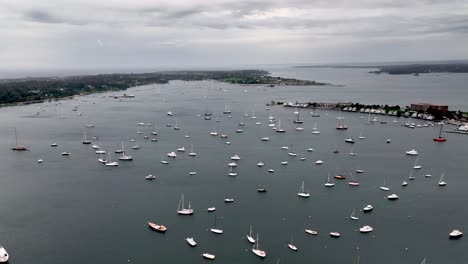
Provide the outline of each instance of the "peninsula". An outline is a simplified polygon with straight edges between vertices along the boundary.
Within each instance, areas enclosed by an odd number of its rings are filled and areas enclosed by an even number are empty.
[[[351,68],[374,69],[378,69],[368,72],[370,73],[379,74],[384,73],[393,75],[397,75],[408,74],[417,75],[425,73],[468,73],[468,63],[426,63],[428,64],[421,63],[416,64],[411,64],[389,65],[317,65],[293,66],[296,68]]]
[[[22,103],[32,103],[90,93],[117,90],[125,90],[131,87],[155,83],[159,84],[163,84],[173,80],[193,81],[212,80],[229,83],[249,85],[290,86],[312,86],[327,85],[327,83],[321,83],[313,81],[292,79],[293,78],[272,77],[269,72],[261,70],[233,70],[229,71],[167,71],[146,73],[110,74],[86,75],[78,76],[56,77],[33,77],[13,79],[4,79],[0,80],[0,106],[11,105]]]

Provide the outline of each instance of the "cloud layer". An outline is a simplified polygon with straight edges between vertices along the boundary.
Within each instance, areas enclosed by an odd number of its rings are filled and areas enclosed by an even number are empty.
[[[462,1],[415,0],[411,1],[395,0],[338,0],[334,1],[314,0],[190,0],[173,0],[169,1],[151,0],[51,0],[47,1],[23,0],[3,0],[0,6],[0,52],[1,68],[126,68],[190,66],[205,66],[272,63],[318,63],[356,61],[468,59],[468,0]]]

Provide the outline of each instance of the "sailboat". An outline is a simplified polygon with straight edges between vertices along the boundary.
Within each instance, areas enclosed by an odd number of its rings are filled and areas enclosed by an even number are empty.
[[[152,130],[152,135],[158,135],[158,133],[156,129],[155,131],[155,126],[153,121]]]
[[[179,120],[175,119],[175,124],[173,128],[175,130],[180,130],[180,127],[178,125],[178,121]]]
[[[302,124],[303,122],[304,121],[300,120],[300,114],[298,109],[295,109],[297,110],[293,113],[296,115],[296,118],[293,122],[297,124]]]
[[[414,180],[415,178],[413,175],[413,171],[412,169],[409,176],[409,180]]]
[[[359,186],[359,181],[355,180],[352,174],[350,173],[351,180],[347,183],[351,186]]]
[[[118,166],[118,162],[114,161],[113,163],[111,159],[111,155],[112,154],[108,153],[107,162],[106,160],[105,166],[112,167]]]
[[[320,134],[320,132],[317,128],[317,122],[314,122],[314,126],[313,129],[312,134]]]
[[[447,183],[444,181],[444,174],[443,172],[439,180],[438,185],[441,186],[446,186]]]
[[[384,181],[382,186],[380,186],[380,189],[384,191],[389,191],[390,189],[390,188],[386,186],[386,178],[384,178]]]
[[[300,189],[298,193],[298,196],[304,198],[308,198],[310,197],[310,193],[309,192],[305,192],[304,187],[304,181],[303,181]]]
[[[193,150],[193,143],[191,146],[190,152],[188,154],[189,156],[193,156],[192,157],[197,155]]]
[[[327,182],[323,185],[326,187],[333,187],[335,185],[332,181],[331,183],[330,177],[330,173],[329,173],[327,178]]]
[[[163,155],[161,155],[161,163],[166,165],[169,164],[169,161],[167,161],[163,159]]]
[[[438,142],[444,142],[448,140],[444,137],[442,137],[443,125],[440,125],[440,127],[439,136],[437,138],[433,138],[433,141]]]
[[[229,105],[230,104],[225,104],[225,111],[224,109],[223,114],[230,114],[231,112]]]
[[[336,128],[338,130],[346,130],[349,128],[345,125],[344,124],[344,117],[340,116],[337,117],[338,121],[338,124]]]
[[[246,235],[247,238],[250,243],[255,244],[256,242],[256,241],[252,236],[252,226],[250,226],[250,230],[248,235]]]
[[[285,133],[286,131],[285,130],[281,128],[281,120],[278,120],[278,125],[276,131],[278,133]]]
[[[350,216],[350,219],[354,220],[358,220],[359,219],[356,215],[355,217],[355,210],[353,210]]]
[[[87,139],[87,132],[85,128],[84,132],[82,144],[91,144],[91,141]]]
[[[237,173],[233,171],[233,166],[229,166],[230,170],[229,174],[227,175],[233,177],[237,176]]]
[[[185,208],[184,203],[184,196],[182,193],[181,199],[180,199],[178,207],[177,212],[179,215],[192,215],[194,211],[195,210],[191,209],[191,204],[189,201],[188,208]]]
[[[362,129],[359,135],[359,139],[365,139],[365,136],[363,136],[363,131]]]
[[[224,232],[222,231],[224,230],[217,228],[217,217],[215,213],[214,217],[215,223],[214,228],[212,228],[209,230],[213,233],[217,234],[221,234]]]
[[[262,258],[265,258],[266,256],[266,252],[262,250],[259,249],[259,236],[257,232],[257,238],[255,244],[252,249],[252,252],[256,255]]]
[[[125,161],[129,161],[133,160],[133,157],[131,156],[125,155],[125,151],[123,141],[122,144],[122,156],[121,156],[117,159]]]
[[[17,131],[15,127],[14,131],[15,129],[15,147],[12,148],[12,150],[19,151],[25,151],[29,149],[24,146],[20,145],[18,145]]]
[[[291,236],[291,240],[290,243],[287,244],[290,249],[294,251],[297,251],[298,250],[297,245],[296,247],[293,243],[293,239]]]
[[[413,169],[420,169],[423,167],[421,165],[417,165],[419,158],[420,157],[417,157],[413,166]]]

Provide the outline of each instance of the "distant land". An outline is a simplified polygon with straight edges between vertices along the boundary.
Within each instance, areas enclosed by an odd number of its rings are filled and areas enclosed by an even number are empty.
[[[394,65],[315,65],[295,66],[292,67],[296,68],[350,68],[379,69],[374,71],[370,71],[370,73],[378,74],[385,73],[395,75],[400,74],[408,74],[417,75],[427,73],[468,73],[468,63],[461,63],[439,64],[416,64]]]
[[[281,86],[285,85],[292,86],[312,86],[327,85],[327,83],[270,76],[269,72],[261,70],[232,70],[228,71],[165,71],[148,73],[112,74],[86,75],[78,76],[56,77],[32,77],[12,79],[0,79],[0,106],[11,105],[22,103],[38,103],[46,100],[50,100],[77,95],[87,94],[96,92],[125,90],[131,87],[155,83],[163,84],[173,80],[193,81],[212,80],[229,83],[246,85],[253,84],[274,86],[276,85]]]

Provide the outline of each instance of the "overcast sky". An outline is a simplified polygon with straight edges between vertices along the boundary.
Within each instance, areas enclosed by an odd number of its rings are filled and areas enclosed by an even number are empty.
[[[0,0],[0,68],[18,69],[57,68],[135,68],[152,67],[239,65],[281,63],[314,63],[468,59],[468,0],[292,0],[70,0]]]

